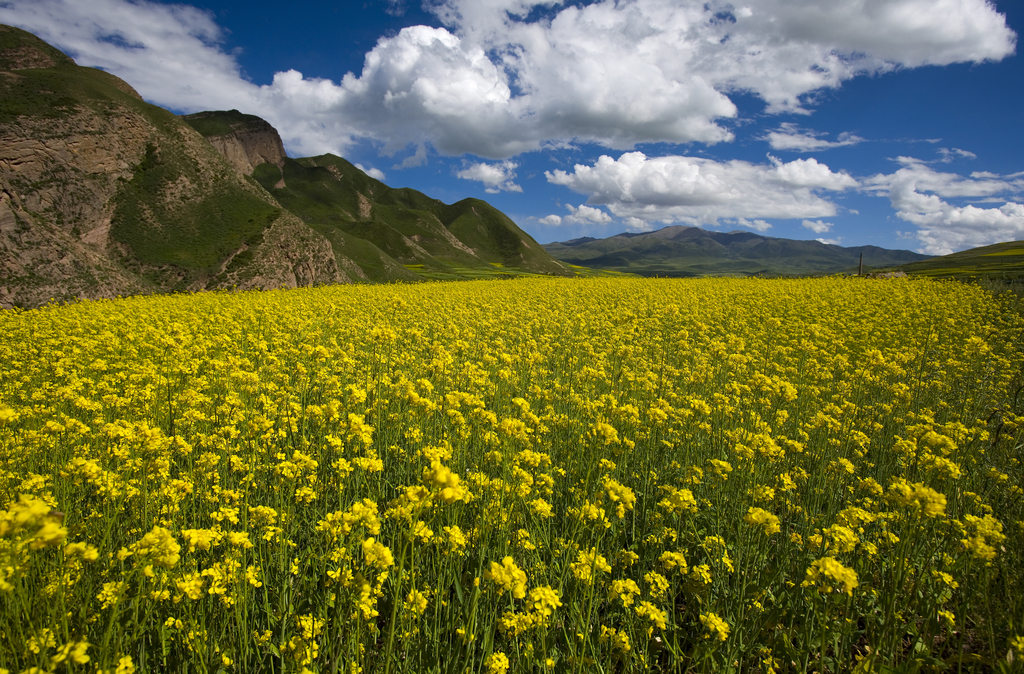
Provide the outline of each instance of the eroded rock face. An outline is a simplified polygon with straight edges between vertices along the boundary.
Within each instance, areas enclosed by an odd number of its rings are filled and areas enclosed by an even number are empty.
[[[257,165],[268,163],[283,167],[286,156],[280,136],[276,129],[263,119],[233,110],[225,112],[213,111],[184,116],[185,121],[201,132],[211,144],[238,170],[245,175],[251,175]],[[212,129],[202,127],[205,120],[217,119],[224,133],[210,133]]]
[[[108,236],[118,182],[129,177],[145,150],[149,126],[129,112],[104,116],[85,110],[58,120],[24,116],[0,126],[0,277],[0,307],[22,306],[31,307],[46,303],[51,298],[63,301],[79,298],[100,298],[156,290],[118,264]]]
[[[9,96],[18,104],[0,112],[0,308],[41,306],[49,301],[234,286],[249,289],[347,282],[328,241],[278,204],[263,188],[240,172],[239,161],[250,167],[266,161],[283,162],[285,152],[273,127],[244,129],[234,135],[237,158],[230,163],[199,134],[171,113],[143,102],[129,85],[106,73],[76,66],[73,61],[24,31],[0,26],[0,97]],[[214,252],[190,250],[189,231],[215,241]],[[217,219],[209,220],[201,214],[226,212]]]

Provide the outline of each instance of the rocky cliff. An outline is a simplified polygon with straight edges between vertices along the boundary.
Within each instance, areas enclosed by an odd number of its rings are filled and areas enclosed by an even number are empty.
[[[37,306],[52,299],[96,298],[143,292],[186,291],[221,287],[262,288],[348,281],[328,240],[282,208],[258,183],[245,177],[193,129],[170,112],[143,102],[128,84],[102,71],[78,67],[72,60],[25,31],[0,26],[0,307]],[[280,161],[283,155],[279,137],[253,156],[258,161]]]
[[[237,110],[204,112],[183,116],[183,120],[198,131],[234,166],[245,175],[251,175],[256,166],[266,163],[273,164],[282,169],[286,156],[280,136],[277,130],[266,121],[256,116],[243,114]]]

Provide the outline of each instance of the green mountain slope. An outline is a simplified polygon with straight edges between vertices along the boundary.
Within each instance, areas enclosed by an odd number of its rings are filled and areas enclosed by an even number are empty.
[[[128,84],[105,72],[77,66],[74,61],[28,32],[0,25],[0,307],[37,306],[51,299],[99,298],[143,292],[192,291],[207,288],[263,288],[351,281],[339,268],[328,241],[286,211],[255,181],[242,176],[213,146],[171,112],[145,102]]]
[[[567,275],[569,270],[550,257],[540,245],[505,215],[483,200],[467,199],[450,206],[410,188],[394,189],[366,174],[344,159],[329,155],[284,161],[283,170],[269,164],[258,165],[253,175],[279,202],[321,232],[338,231],[368,241],[419,277],[436,278],[476,277],[493,275],[544,274]]]
[[[951,278],[961,278],[973,276],[1012,279],[1024,278],[1024,241],[1010,241],[971,249],[908,264],[903,265],[897,268],[911,275]]]
[[[336,250],[356,262],[369,280],[384,281],[534,274],[570,275],[569,269],[552,259],[540,245],[501,212],[482,200],[468,199],[451,206],[409,188],[394,189],[375,179],[342,158],[332,155],[295,159],[286,157],[282,149],[276,154],[268,152],[267,131],[278,134],[262,119],[233,110],[201,112],[183,118],[229,158],[245,153],[254,166],[250,173],[280,204],[326,238]],[[224,141],[229,136],[238,142],[239,149]],[[242,160],[235,160],[236,166],[246,172]],[[253,152],[255,146],[262,146],[263,152]]]
[[[392,188],[368,175],[344,159],[331,154],[295,159],[285,157],[282,148],[278,159],[264,158],[268,152],[254,153],[251,148],[258,143],[267,148],[268,142],[250,131],[261,123],[272,130],[259,118],[235,110],[201,112],[183,118],[227,156],[237,158],[244,154],[253,162],[252,176],[283,206],[333,243],[334,248],[354,258],[372,280],[452,279],[531,274],[571,275],[572,271],[552,258],[538,243],[501,212],[482,200],[468,199],[449,205],[409,188]],[[244,171],[244,161],[236,158],[235,163]],[[232,136],[237,143],[226,142]]]
[[[894,251],[872,246],[846,248],[814,241],[803,241],[766,237],[756,233],[742,231],[726,233],[685,226],[670,226],[653,232],[621,234],[603,239],[596,239],[588,237],[545,245],[545,249],[555,258],[572,265],[650,276],[692,277],[722,275],[759,275],[774,276],[827,274],[856,271],[863,252],[865,270],[896,265],[923,259],[927,257],[910,251]]]

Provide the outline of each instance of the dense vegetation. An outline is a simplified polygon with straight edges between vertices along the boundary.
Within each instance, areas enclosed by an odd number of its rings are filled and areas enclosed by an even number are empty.
[[[128,245],[139,262],[150,265],[172,264],[184,269],[213,269],[247,240],[255,240],[280,214],[281,210],[236,183],[224,182],[208,191],[194,161],[181,151],[181,147],[171,142],[158,146],[150,144],[143,159],[134,169],[134,177],[120,187],[116,200],[117,206],[112,219],[111,234],[113,238]],[[187,190],[199,193],[197,199],[167,199],[167,191],[181,182]]]
[[[950,282],[829,278],[818,280],[526,280],[131,298],[0,314],[0,592],[0,668],[12,671],[463,672],[826,671],[1008,670],[1024,656],[1024,513],[1021,478],[1023,323],[1015,297]]]

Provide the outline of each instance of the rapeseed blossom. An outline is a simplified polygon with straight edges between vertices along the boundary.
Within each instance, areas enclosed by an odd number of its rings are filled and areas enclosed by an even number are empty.
[[[730,632],[730,628],[727,622],[722,619],[716,614],[712,612],[708,612],[699,614],[700,623],[704,626],[706,631],[705,638],[711,637],[720,641],[725,641],[728,637]]]
[[[818,592],[827,594],[833,591],[836,584],[841,585],[841,591],[851,596],[853,591],[859,585],[857,574],[851,569],[845,566],[832,557],[824,557],[815,561],[808,567],[805,580],[800,584],[803,586],[816,588]]]
[[[489,570],[485,573],[486,577],[504,591],[511,592],[516,599],[523,599],[526,595],[526,587],[527,575],[516,564],[512,556],[506,556],[500,564],[492,561]]]
[[[414,672],[430,669],[444,647],[459,671],[710,671],[829,667],[840,673],[856,666],[833,653],[859,654],[874,668],[901,669],[958,656],[997,663],[1024,657],[1011,623],[978,616],[979,607],[1019,617],[1024,589],[1024,506],[1019,451],[1024,425],[1019,396],[1024,321],[1011,298],[959,283],[838,279],[523,279],[510,282],[331,287],[288,291],[138,297],[0,314],[0,641],[0,670],[178,671],[185,662],[228,671]]]

